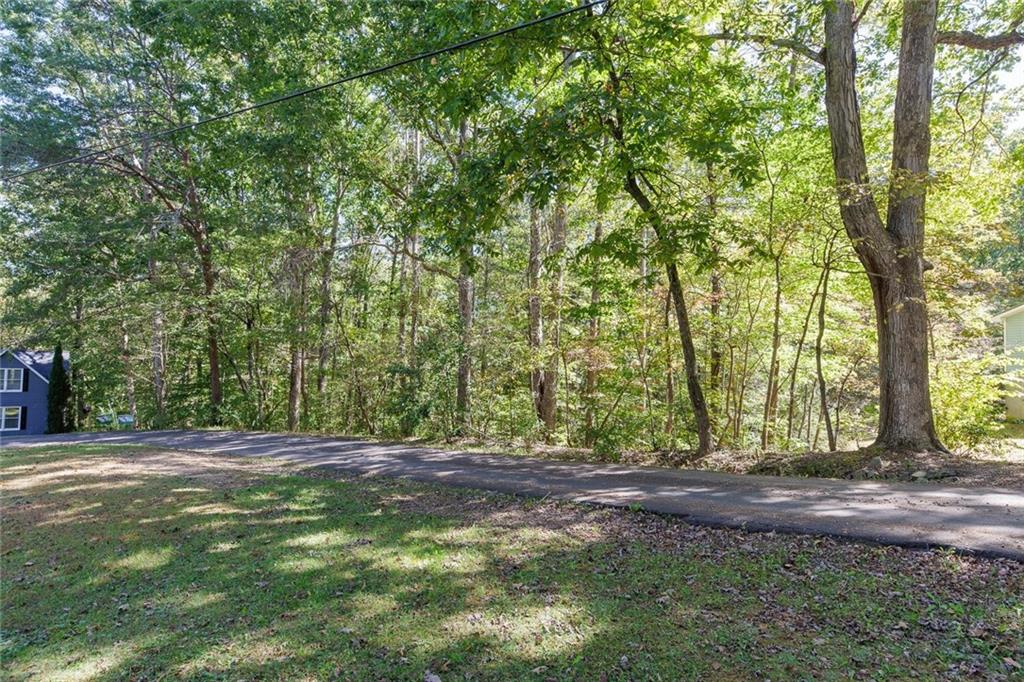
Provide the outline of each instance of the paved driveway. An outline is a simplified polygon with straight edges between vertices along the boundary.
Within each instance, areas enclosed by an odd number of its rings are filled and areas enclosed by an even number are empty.
[[[146,445],[240,456],[268,456],[351,474],[396,477],[538,497],[549,497],[615,506],[639,505],[646,510],[674,515],[695,523],[758,530],[818,534],[913,547],[946,546],[990,556],[1002,556],[1024,561],[1024,490],[942,487],[932,485],[748,476],[658,468],[576,463],[447,451],[335,438],[264,433],[213,431],[161,431],[87,433],[2,439],[1,448],[72,442]]]

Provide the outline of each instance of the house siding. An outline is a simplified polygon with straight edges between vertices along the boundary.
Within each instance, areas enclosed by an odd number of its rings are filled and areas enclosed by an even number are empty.
[[[1004,337],[1006,354],[1015,360],[1012,367],[1017,370],[1024,369],[1024,311],[1009,317],[1005,318],[1004,323]]]
[[[1009,368],[1010,372],[1024,373],[1024,311],[1004,318],[1004,345],[1005,353],[1011,361]],[[1017,386],[1017,390],[1012,390],[1006,399],[1008,417],[1012,419],[1024,419],[1024,378],[1018,376],[1012,383]]]
[[[0,438],[6,438],[22,434],[41,434],[46,432],[48,384],[22,363],[9,353],[4,353],[0,358],[0,368],[18,368],[23,369],[24,380],[22,386],[26,390],[11,392],[0,392],[0,407],[22,407],[24,415],[23,423],[26,428],[16,431],[0,431]]]

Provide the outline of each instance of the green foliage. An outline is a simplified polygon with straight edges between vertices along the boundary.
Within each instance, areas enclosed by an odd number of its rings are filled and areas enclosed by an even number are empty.
[[[995,436],[1000,427],[999,419],[1003,410],[1002,399],[1005,389],[1000,358],[947,360],[937,364],[932,371],[932,400],[937,429],[944,443],[952,449],[969,449],[974,448]]]
[[[841,229],[818,65],[777,46],[706,39],[710,30],[784,37],[820,47],[822,3],[683,2],[679,0],[629,0],[346,85],[7,183],[1,196],[0,347],[68,340],[74,349],[76,390],[86,404],[136,412],[141,426],[201,426],[217,419],[226,426],[449,438],[460,432],[487,440],[589,446],[606,458],[628,451],[692,447],[693,426],[675,320],[666,305],[665,262],[679,265],[701,374],[719,443],[737,449],[766,449],[821,450],[826,442],[815,361],[817,287],[827,260],[830,275],[822,341],[822,377],[842,448],[870,439],[878,415],[874,311],[868,281]],[[223,111],[563,9],[565,2],[207,2],[100,3],[89,8],[27,0],[0,9],[5,173]],[[994,417],[985,361],[998,343],[989,313],[1024,296],[1021,132],[1012,128],[1015,100],[988,78],[1013,64],[941,49],[936,87],[926,241],[928,299],[940,430],[961,448],[982,440]],[[864,134],[873,178],[887,175],[898,12],[885,4],[869,8],[858,29]],[[999,27],[1010,11],[999,2],[987,9],[942,7],[945,28]],[[540,367],[556,376],[555,425],[540,422],[532,380]],[[622,187],[627,174],[635,176],[661,217],[661,240]],[[470,424],[459,423],[455,395],[460,364],[470,369]],[[527,288],[532,214],[540,219],[538,286]],[[551,217],[556,206],[565,210],[565,245],[552,247]],[[472,285],[471,320],[459,315],[459,281]],[[541,344],[530,338],[530,301],[540,307]],[[953,408],[959,391],[978,391],[967,413]],[[224,398],[212,404],[216,377]]]

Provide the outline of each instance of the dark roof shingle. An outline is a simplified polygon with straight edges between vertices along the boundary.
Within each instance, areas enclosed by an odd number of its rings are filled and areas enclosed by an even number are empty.
[[[46,380],[48,381],[54,360],[54,351],[19,349],[9,349],[8,351],[17,359],[22,363],[33,369]],[[62,351],[63,359],[65,367],[69,367],[70,359],[69,351]]]

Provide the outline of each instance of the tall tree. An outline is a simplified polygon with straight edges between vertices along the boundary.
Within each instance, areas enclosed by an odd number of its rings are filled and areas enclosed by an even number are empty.
[[[824,5],[824,48],[815,49],[795,38],[752,33],[725,32],[708,36],[714,39],[742,40],[788,48],[824,66],[826,105],[838,197],[844,226],[871,284],[877,326],[879,379],[879,419],[876,446],[892,450],[946,450],[936,432],[930,392],[928,352],[928,314],[924,273],[933,266],[925,259],[925,201],[929,184],[932,94],[937,44],[949,44],[984,50],[1002,50],[1024,43],[1024,34],[1019,31],[1024,14],[1012,18],[1006,31],[987,36],[970,31],[938,31],[938,0],[903,0],[895,102],[892,119],[893,139],[885,216],[881,213],[869,176],[857,82],[856,32],[871,4],[866,2],[858,14],[852,0],[837,0]]]
[[[72,430],[71,399],[71,387],[68,374],[64,364],[62,345],[58,343],[54,349],[52,366],[50,371],[47,398],[47,433],[64,433]]]

